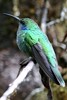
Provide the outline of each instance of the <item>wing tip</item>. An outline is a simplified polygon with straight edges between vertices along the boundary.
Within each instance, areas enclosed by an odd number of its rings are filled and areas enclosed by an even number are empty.
[[[64,82],[60,84],[62,87],[65,87],[65,82]]]

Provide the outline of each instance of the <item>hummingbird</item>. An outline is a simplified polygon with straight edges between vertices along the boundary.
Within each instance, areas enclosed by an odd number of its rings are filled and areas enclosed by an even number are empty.
[[[42,82],[46,88],[50,88],[49,83],[48,85],[49,79],[54,80],[52,81],[59,85],[63,87],[65,87],[65,83],[58,68],[58,63],[57,58],[51,43],[50,42],[46,34],[44,34],[38,25],[35,21],[29,18],[20,18],[16,16],[6,13],[3,13],[7,16],[9,16],[15,19],[19,22],[19,25],[17,33],[16,41],[18,46],[20,50],[25,52],[26,53],[30,55],[28,56],[31,56],[39,65],[40,71]]]

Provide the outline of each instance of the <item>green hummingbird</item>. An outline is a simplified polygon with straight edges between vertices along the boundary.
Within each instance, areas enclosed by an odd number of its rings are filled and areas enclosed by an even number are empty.
[[[63,79],[59,70],[58,69],[58,64],[56,56],[51,43],[50,42],[46,34],[44,34],[37,24],[37,23],[32,20],[33,19],[27,18],[21,18],[14,16],[10,14],[4,13],[5,15],[10,16],[17,20],[19,23],[19,28],[18,28],[16,41],[18,46],[21,51],[23,50],[24,52],[29,54],[29,55],[33,57],[34,60],[35,58],[35,61],[39,64],[40,68],[41,71],[40,71],[43,77],[45,77],[45,76],[49,78],[55,82],[55,83],[64,87],[65,87],[65,83]]]

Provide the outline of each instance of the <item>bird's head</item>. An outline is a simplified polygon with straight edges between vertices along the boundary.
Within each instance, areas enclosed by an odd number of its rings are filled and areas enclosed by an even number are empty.
[[[15,19],[19,22],[19,26],[20,30],[35,30],[37,27],[38,29],[38,27],[37,23],[32,20],[33,19],[27,18],[20,18],[16,16],[6,13],[2,13],[5,15],[11,17]]]

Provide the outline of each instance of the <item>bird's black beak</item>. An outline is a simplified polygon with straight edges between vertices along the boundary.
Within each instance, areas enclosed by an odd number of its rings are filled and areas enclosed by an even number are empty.
[[[21,23],[23,24],[24,23],[19,17],[6,13],[2,13],[5,15],[11,17],[15,19]]]

